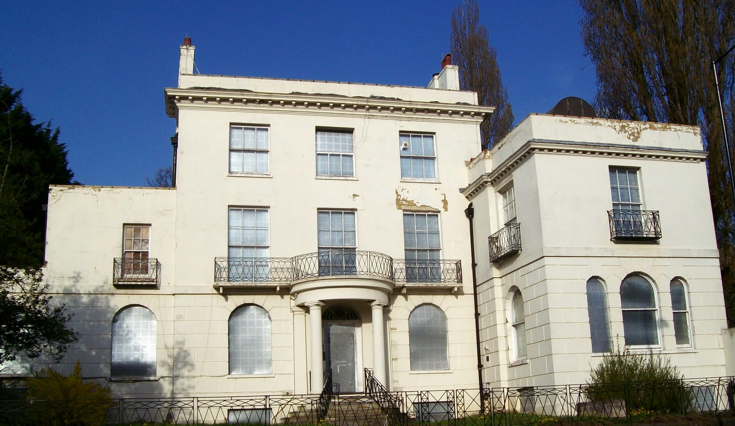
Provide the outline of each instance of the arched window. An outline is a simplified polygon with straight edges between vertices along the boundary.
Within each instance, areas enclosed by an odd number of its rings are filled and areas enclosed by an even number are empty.
[[[525,322],[525,316],[523,298],[520,290],[516,290],[513,294],[512,301],[512,320],[513,338],[515,345],[515,359],[517,360],[526,358],[527,352]]]
[[[447,351],[447,323],[445,313],[436,306],[427,304],[416,307],[409,316],[409,329],[410,363],[411,370],[418,371],[449,370]]]
[[[112,326],[111,377],[156,377],[157,322],[152,312],[143,306],[130,306],[122,309],[113,317]]]
[[[589,319],[592,348],[592,353],[610,352],[610,339],[606,292],[603,284],[600,279],[592,277],[588,280],[586,285],[587,297],[587,303]]]
[[[690,335],[688,304],[687,301],[686,288],[683,282],[679,279],[673,279],[671,283],[670,287],[676,342],[677,345],[687,346],[691,344]]]
[[[657,307],[655,292],[650,282],[641,276],[637,275],[632,275],[625,278],[621,286],[621,300],[624,328],[625,344],[631,346],[651,346],[659,344]]]
[[[236,309],[231,315],[229,321],[229,374],[238,374],[251,375],[272,373],[271,326],[271,320],[266,310],[256,305],[245,305]]]

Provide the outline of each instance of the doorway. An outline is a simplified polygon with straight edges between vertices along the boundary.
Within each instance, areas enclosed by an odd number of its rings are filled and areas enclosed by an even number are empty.
[[[356,324],[342,321],[337,322],[326,322],[324,325],[323,342],[324,340],[324,364],[325,371],[332,370],[332,385],[334,393],[353,393],[357,391],[357,372],[358,372],[356,360],[357,347],[356,336]]]

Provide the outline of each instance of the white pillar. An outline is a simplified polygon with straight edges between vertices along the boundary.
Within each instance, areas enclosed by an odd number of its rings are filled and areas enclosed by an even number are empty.
[[[292,306],[293,322],[293,352],[294,394],[304,394],[308,393],[308,367],[306,354],[308,345],[306,339],[306,313],[301,307]]]
[[[374,377],[387,388],[387,380],[385,358],[385,338],[384,321],[383,308],[386,303],[379,301],[371,302],[373,341],[373,363]]]
[[[310,337],[311,355],[310,359],[311,379],[311,384],[310,393],[315,394],[320,394],[323,387],[323,354],[322,331],[322,313],[321,309],[324,304],[320,302],[309,302],[305,304],[309,308],[310,322]]]

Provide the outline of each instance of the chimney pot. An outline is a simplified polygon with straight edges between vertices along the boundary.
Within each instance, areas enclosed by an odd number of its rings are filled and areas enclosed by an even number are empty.
[[[185,37],[184,40],[184,45],[187,46],[191,46],[191,38],[189,37]]]
[[[447,53],[442,61],[442,69],[448,65],[451,65],[451,54]]]

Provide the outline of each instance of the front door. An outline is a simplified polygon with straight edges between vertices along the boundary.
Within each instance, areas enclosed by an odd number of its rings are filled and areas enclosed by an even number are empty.
[[[324,332],[325,371],[331,369],[332,375],[333,391],[336,393],[352,393],[356,391],[356,328],[354,324],[336,323],[325,323]]]

